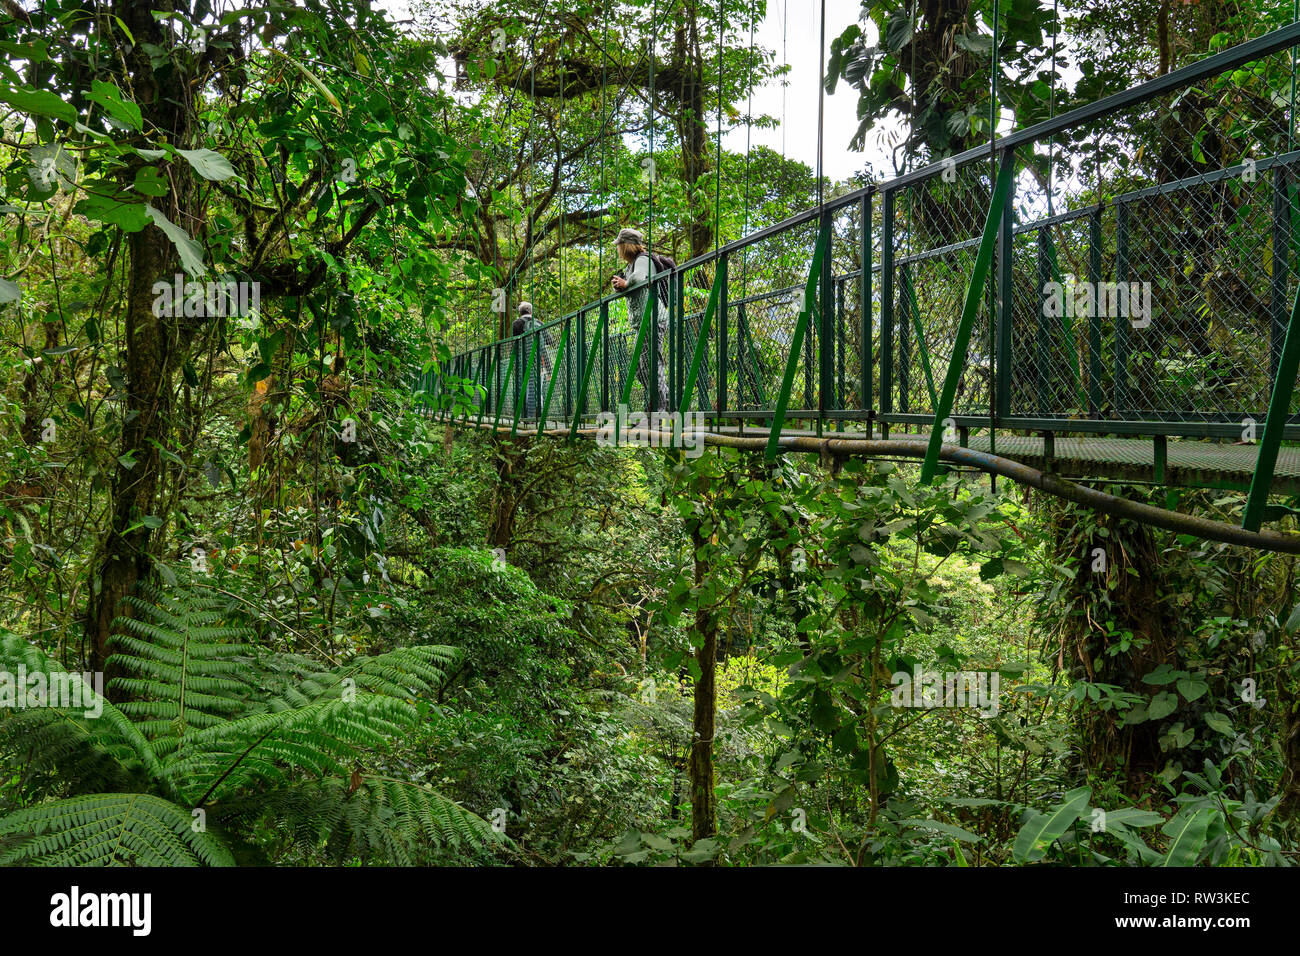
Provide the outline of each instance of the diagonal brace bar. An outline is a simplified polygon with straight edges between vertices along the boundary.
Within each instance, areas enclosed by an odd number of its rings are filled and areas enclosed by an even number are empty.
[[[593,345],[588,353],[580,387],[575,397],[574,414],[570,429],[570,440],[576,438],[581,419],[586,410],[586,399],[598,352],[607,358],[608,348],[608,341],[605,335],[607,328],[609,314],[607,304],[602,304],[597,325],[592,340]]]
[[[982,300],[985,286],[1008,195],[1014,176],[1015,159],[1013,150],[1009,150],[1002,155],[988,213],[953,347],[951,356],[920,476],[921,482],[927,484],[933,479],[938,466],[939,454],[943,440],[943,422],[950,416],[959,379],[964,368],[975,318]]]
[[[1289,416],[1290,405],[1300,364],[1300,286],[1296,293],[1274,382],[1263,435],[1249,492],[1243,520],[1243,529],[1254,532],[1260,530],[1275,469],[1282,436]]]
[[[830,243],[831,219],[830,215],[823,215],[820,230],[805,286],[801,308],[796,323],[780,391],[777,401],[766,451],[766,459],[771,462],[777,457],[781,435],[794,378],[802,352],[803,342],[812,313],[817,312],[816,291],[821,275],[823,258],[827,255]]]

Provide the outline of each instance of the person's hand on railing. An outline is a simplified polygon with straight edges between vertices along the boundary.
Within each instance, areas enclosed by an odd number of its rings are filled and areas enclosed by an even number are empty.
[[[614,289],[617,291],[623,291],[627,288],[628,284],[627,280],[621,276],[615,275],[611,279]]]

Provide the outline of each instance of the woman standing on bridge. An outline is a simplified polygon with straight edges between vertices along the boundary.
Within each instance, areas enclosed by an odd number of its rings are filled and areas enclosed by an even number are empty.
[[[629,321],[635,331],[638,327],[646,305],[646,298],[652,269],[655,265],[641,233],[633,228],[622,228],[616,241],[617,252],[627,265],[622,274],[612,277],[615,291],[627,291]],[[656,281],[657,301],[657,323],[660,358],[657,364],[657,401],[653,410],[669,411],[669,401],[666,365],[662,354],[668,342],[668,307]],[[651,343],[647,340],[643,344],[638,363],[637,378],[646,389],[647,405],[650,399],[650,377]]]

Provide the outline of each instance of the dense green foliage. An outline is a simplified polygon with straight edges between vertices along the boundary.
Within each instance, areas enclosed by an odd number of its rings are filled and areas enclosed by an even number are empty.
[[[575,441],[490,438],[432,423],[411,395],[411,380],[470,339],[495,336],[494,289],[554,316],[607,288],[617,225],[645,221],[654,183],[656,246],[684,258],[810,206],[818,192],[811,169],[770,149],[714,152],[710,131],[777,119],[749,113],[748,94],[787,69],[747,40],[760,0],[576,2],[559,19],[548,2],[425,4],[408,31],[362,0],[253,6],[117,4],[118,14],[89,17],[79,0],[11,5],[0,30],[0,677],[0,864],[232,865],[909,864],[1291,864],[1300,849],[1300,664],[1294,561],[1151,531],[956,474],[923,488],[912,464],[613,450]],[[902,115],[916,158],[952,154],[988,134],[987,86],[972,64],[990,50],[991,2],[930,4],[943,16],[914,26],[901,2],[863,4],[884,46],[868,51],[862,26],[836,40],[829,67],[861,96],[862,131]],[[1053,18],[1042,5],[1002,2],[1005,82],[998,96],[1021,125],[1182,62],[1166,34],[1091,51],[1074,90],[1044,102]],[[243,314],[159,306],[155,282],[256,282],[260,303]],[[1248,17],[1208,3],[1176,11],[1190,41],[1207,48],[1253,34],[1283,15],[1275,3]],[[898,686],[934,672],[977,674],[989,693],[977,707],[918,707]],[[807,246],[785,233],[744,266],[756,280],[802,269]],[[1130,4],[1061,4],[1070,31],[1129,29]],[[1182,507],[1225,515],[1239,502],[1196,492]],[[787,343],[758,335],[763,360],[776,368]],[[647,176],[649,114],[658,116],[655,177]],[[660,73],[650,80],[642,43],[651,31]],[[17,673],[42,681],[35,698],[13,689]],[[1240,93],[1211,89],[1203,116]],[[958,295],[962,273],[933,283]]]

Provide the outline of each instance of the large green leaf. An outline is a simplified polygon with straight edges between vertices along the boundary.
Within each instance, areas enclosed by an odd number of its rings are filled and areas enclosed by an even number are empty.
[[[145,210],[157,226],[171,239],[179,254],[182,266],[192,278],[200,277],[207,271],[203,261],[202,248],[181,228],[172,222],[161,212],[151,205],[146,205]]]
[[[202,148],[194,150],[177,149],[176,152],[185,158],[199,175],[206,179],[213,181],[223,181],[236,175],[233,168],[225,157],[211,149]]]
[[[1043,858],[1049,845],[1064,834],[1086,810],[1091,793],[1090,787],[1081,787],[1067,793],[1062,803],[1045,813],[1031,812],[1017,836],[1013,849],[1013,858],[1020,863],[1035,862]]]
[[[24,114],[50,116],[71,123],[76,121],[77,113],[73,107],[51,92],[27,89],[0,88],[0,101],[9,104]]]
[[[1162,828],[1162,832],[1170,838],[1168,850],[1161,866],[1175,866],[1182,867],[1194,865],[1206,841],[1208,829],[1215,812],[1212,808],[1188,809],[1182,811]]]
[[[982,837],[963,828],[950,824],[937,821],[921,819],[908,819],[900,821],[901,825],[932,830],[951,837],[955,839],[973,843],[981,841]]]
[[[87,99],[102,106],[111,118],[118,123],[132,130],[139,131],[143,129],[141,110],[137,104],[123,99],[121,91],[116,85],[95,79],[90,93],[86,94]]]
[[[116,226],[128,232],[135,232],[144,228],[150,222],[147,208],[143,203],[119,202],[116,198],[91,193],[77,203],[74,211],[89,219]]]
[[[1120,825],[1138,827],[1152,826],[1165,820],[1164,816],[1157,812],[1130,807],[1126,807],[1107,812],[1105,820],[1108,828],[1115,825]]]

